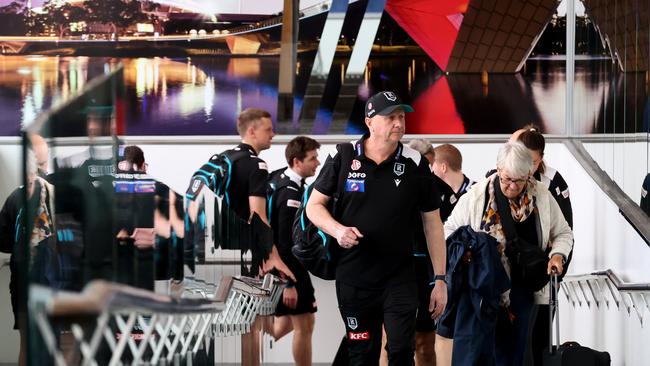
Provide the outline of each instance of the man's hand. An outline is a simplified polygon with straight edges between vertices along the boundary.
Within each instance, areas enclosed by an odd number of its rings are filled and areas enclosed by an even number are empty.
[[[291,309],[295,309],[297,306],[298,296],[297,291],[295,287],[286,287],[283,291],[283,302],[285,306]]]
[[[155,243],[155,234],[153,228],[135,228],[133,233],[131,237],[134,241],[134,245],[139,249],[153,248]]]
[[[438,320],[443,313],[445,309],[447,302],[447,286],[445,282],[440,280],[435,282],[435,284],[430,296],[429,312],[431,313],[431,318],[437,320]]]
[[[120,240],[121,243],[119,244],[125,244],[123,242],[130,238],[126,229],[121,229],[116,236],[116,238]]]
[[[548,263],[547,272],[549,274],[551,274],[553,268],[556,268],[558,276],[559,274],[560,276],[563,272],[563,264],[564,260],[562,255],[558,254],[554,254],[550,259]]]
[[[342,225],[336,230],[335,237],[340,246],[347,249],[353,247],[359,243],[359,239],[363,237],[359,230],[355,227],[347,227]]]
[[[263,262],[262,269],[262,275],[270,272],[274,269],[278,270],[283,278],[289,278],[295,282],[297,282],[296,278],[292,272],[281,259],[279,255],[274,245],[272,250],[267,260]]]

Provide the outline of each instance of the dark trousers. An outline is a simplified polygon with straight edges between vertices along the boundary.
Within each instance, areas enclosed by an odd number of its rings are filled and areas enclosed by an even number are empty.
[[[549,347],[549,305],[545,304],[540,305],[536,305],[536,317],[533,326],[530,347],[533,361],[532,365],[539,366],[543,366],[543,354]]]
[[[415,283],[410,283],[387,287],[383,289],[368,289],[347,285],[337,281],[336,286],[339,309],[346,328],[349,360],[349,365],[369,365],[376,366],[379,361],[382,333],[382,322],[386,330],[389,365],[414,365],[414,357],[415,322],[417,305],[417,296]]]
[[[510,309],[502,308],[497,319],[495,353],[497,366],[521,366],[524,362],[524,357],[530,334],[532,328],[531,326],[532,312],[534,305],[533,293],[530,291],[517,286],[513,286],[510,292]]]

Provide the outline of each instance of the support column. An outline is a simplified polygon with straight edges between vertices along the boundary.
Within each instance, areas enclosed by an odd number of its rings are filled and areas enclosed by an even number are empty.
[[[573,94],[575,75],[575,27],[576,23],[575,16],[575,0],[567,0],[566,5],[566,87],[565,116],[565,130],[567,135],[571,136],[575,134],[574,127],[574,92]]]
[[[295,86],[295,79],[297,56],[298,26],[299,16],[299,0],[284,0],[283,23],[282,27],[281,42],[280,64],[278,88],[278,104],[277,123],[293,122],[293,102]]]

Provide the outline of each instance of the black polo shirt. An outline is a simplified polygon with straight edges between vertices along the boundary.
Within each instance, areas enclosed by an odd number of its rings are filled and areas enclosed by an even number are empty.
[[[441,209],[441,218],[444,223],[453,210],[461,196],[465,194],[476,182],[473,181],[464,175],[463,174],[464,179],[462,184],[458,191],[454,192],[452,188],[442,181],[450,189],[441,195],[442,206]]]
[[[268,171],[267,164],[261,159],[257,155],[254,149],[248,144],[242,143],[226,153],[230,156],[234,156],[240,152],[247,152],[249,153],[237,158],[233,164],[231,179],[228,190],[230,208],[238,214],[242,220],[248,221],[250,214],[249,196],[266,197],[266,186],[268,178]]]
[[[534,178],[544,184],[548,189],[558,204],[562,212],[565,219],[571,228],[573,227],[573,217],[569,191],[568,185],[560,173],[547,165],[545,168],[544,174],[540,174],[539,171],[534,174]]]
[[[293,224],[302,199],[303,189],[302,184],[290,178],[284,171],[278,178],[276,182],[278,188],[273,195],[270,203],[271,209],[271,227],[273,230],[273,237],[278,253],[283,261],[295,275],[298,281],[309,281],[309,275],[307,271],[292,253],[293,239],[292,240]],[[285,172],[289,170],[289,167]]]
[[[355,157],[348,166],[342,166],[340,154],[328,157],[315,183],[315,189],[331,198],[337,190],[339,169],[343,169],[347,177],[338,204],[336,220],[346,226],[358,228],[364,236],[356,246],[343,250],[337,267],[336,280],[354,286],[369,288],[381,288],[414,280],[412,249],[414,241],[413,218],[420,212],[428,212],[438,209],[440,205],[439,195],[427,162],[418,152],[400,143],[390,157],[379,165],[364,155],[363,142],[368,136],[364,135],[355,145]]]

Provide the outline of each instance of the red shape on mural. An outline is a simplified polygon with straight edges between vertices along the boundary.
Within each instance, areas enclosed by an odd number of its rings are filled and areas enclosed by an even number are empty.
[[[417,97],[413,104],[415,112],[410,114],[407,118],[406,129],[406,133],[411,134],[465,134],[465,130],[463,122],[457,112],[454,100],[446,78],[442,77],[429,87],[427,91]]]
[[[385,9],[390,15],[429,56],[442,70],[446,69],[462,20],[462,16],[466,11],[469,0],[388,0],[386,4]]]

